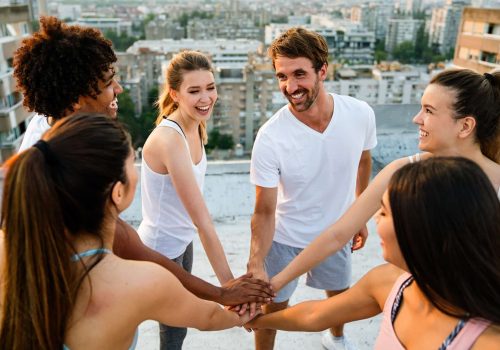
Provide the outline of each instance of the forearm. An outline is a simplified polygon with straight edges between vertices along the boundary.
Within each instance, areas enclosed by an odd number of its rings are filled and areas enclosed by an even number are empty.
[[[275,225],[275,219],[274,214],[268,214],[256,213],[252,216],[251,225],[251,241],[249,261],[246,268],[250,271],[257,270],[264,270],[264,261],[271,247],[274,235]]]
[[[359,197],[363,191],[367,188],[370,180],[372,165],[371,153],[369,151],[365,151],[363,154],[358,167],[356,186],[356,196]]]
[[[221,243],[214,229],[213,225],[211,225],[205,229],[203,228],[199,230],[200,239],[208,258],[211,265],[220,283],[223,284],[230,280],[234,278],[232,273],[230,269]]]
[[[143,244],[135,230],[129,225],[121,220],[118,220],[116,228],[113,249],[115,254],[124,259],[144,261],[149,261],[160,265],[170,271],[182,284],[186,289],[200,298],[213,301],[220,302],[222,290],[215,286],[190,274],[177,264],[163,255],[148,247]]]
[[[214,303],[210,306],[210,310],[207,310],[206,316],[203,320],[203,324],[196,328],[203,331],[212,331],[221,330],[241,325],[240,318],[237,313],[223,308]]]
[[[335,324],[323,324],[319,323],[315,320],[316,316],[315,311],[317,306],[320,301],[306,301],[281,311],[275,312],[261,316],[251,322],[251,327],[266,329],[273,329],[289,331],[300,331],[315,332],[323,330]]]
[[[309,271],[323,261],[329,256],[337,252],[346,244],[347,244],[354,234],[350,235],[343,235],[339,232],[335,230],[335,225],[332,225],[320,235],[311,243],[279,273],[274,277],[272,279],[271,284],[275,290],[279,290],[291,281]]]

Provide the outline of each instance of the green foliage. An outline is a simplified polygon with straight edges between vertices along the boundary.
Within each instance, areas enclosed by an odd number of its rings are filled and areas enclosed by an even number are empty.
[[[190,20],[195,18],[206,19],[212,19],[214,16],[214,14],[210,12],[204,11],[200,11],[196,10],[189,13],[183,12],[178,18],[178,20],[181,26],[185,28]]]
[[[234,143],[233,139],[231,135],[223,134],[221,134],[217,128],[214,128],[209,132],[208,137],[208,142],[205,148],[208,150],[216,149],[225,150],[231,149],[234,147]]]
[[[116,32],[108,30],[104,34],[104,36],[108,39],[112,41],[113,45],[115,51],[119,51],[121,52],[126,51],[129,47],[133,45],[134,42],[138,40],[138,38],[132,36],[132,37],[128,36],[127,34],[123,32],[119,35],[118,36]]]
[[[157,111],[154,105],[158,95],[158,89],[153,87],[148,94],[148,103],[139,117],[136,117],[135,112],[134,104],[127,90],[118,95],[119,113],[119,118],[121,122],[127,126],[127,128],[131,135],[134,148],[142,147],[147,138],[154,127],[154,123],[157,116]]]
[[[403,63],[409,63],[414,61],[415,49],[415,47],[413,43],[409,41],[405,41],[400,44],[393,50],[393,57]]]
[[[386,51],[375,51],[375,59],[377,63],[379,63],[386,60],[388,55]]]

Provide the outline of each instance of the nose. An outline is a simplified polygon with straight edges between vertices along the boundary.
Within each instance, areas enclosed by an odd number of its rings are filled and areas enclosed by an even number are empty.
[[[422,119],[422,110],[420,111],[414,116],[413,120],[412,120],[414,124],[420,125],[423,124]]]
[[[294,79],[288,79],[286,82],[286,91],[288,94],[292,94],[292,93],[296,92],[297,88],[297,84]]]
[[[115,95],[117,95],[123,92],[123,89],[121,85],[115,80],[115,84],[114,91]]]

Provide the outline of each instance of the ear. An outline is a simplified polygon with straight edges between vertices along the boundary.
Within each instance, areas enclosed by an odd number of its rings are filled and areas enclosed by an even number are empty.
[[[78,102],[72,104],[72,107],[74,112],[78,112],[81,111],[81,110],[85,104],[85,103],[82,97],[81,96],[78,98]]]
[[[177,103],[178,101],[177,95],[177,91],[173,89],[169,89],[169,94],[173,101]]]
[[[318,72],[320,80],[324,81],[326,78],[327,77],[328,65],[325,63],[320,69]]]
[[[475,129],[476,125],[476,121],[474,117],[470,116],[467,116],[458,120],[461,125],[458,137],[462,138],[466,138],[474,134]]]
[[[124,184],[120,181],[117,181],[113,186],[111,193],[111,199],[115,206],[120,209],[124,198],[125,192],[125,188]]]

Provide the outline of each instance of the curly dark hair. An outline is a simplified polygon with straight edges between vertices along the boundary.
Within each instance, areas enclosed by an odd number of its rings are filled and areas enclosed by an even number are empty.
[[[27,39],[23,40],[21,47],[14,53],[14,77],[16,78],[18,87],[24,95],[24,106],[29,110],[54,119],[59,119],[74,111],[72,107],[81,95],[96,98],[100,91],[98,87],[99,82],[117,59],[112,49],[112,42],[107,40],[97,29],[66,25],[54,17],[40,17],[40,30]]]

